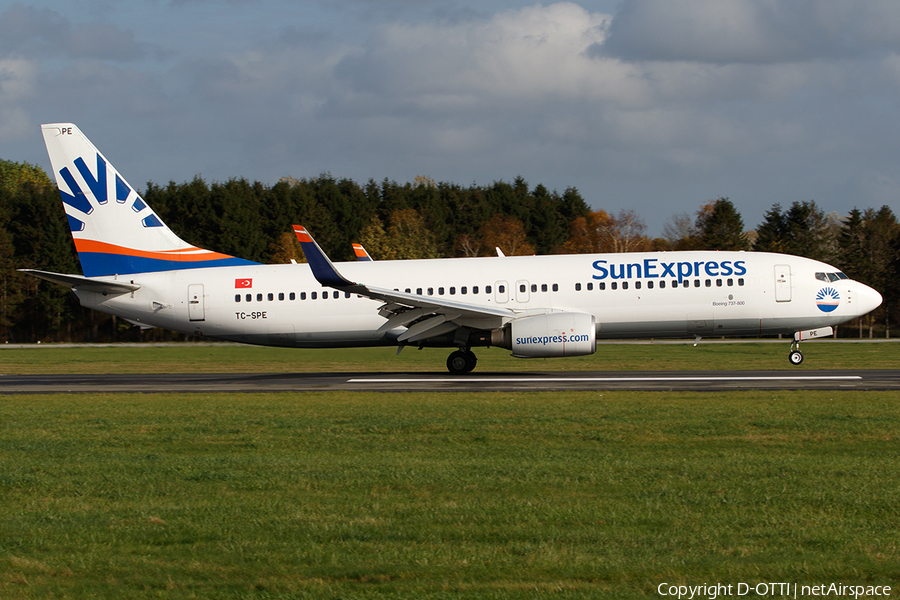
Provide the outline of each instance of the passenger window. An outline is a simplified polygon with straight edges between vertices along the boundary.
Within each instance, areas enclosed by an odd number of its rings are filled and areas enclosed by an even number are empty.
[[[452,287],[449,288],[450,295],[455,295],[456,291],[456,288],[452,286]]]
[[[635,288],[637,289],[641,289],[641,281],[636,281],[635,284]]]
[[[744,286],[744,280],[743,278],[739,278],[738,281],[738,286]]]
[[[622,288],[623,290],[627,290],[628,288],[628,282],[626,281],[625,280],[622,284]]]
[[[246,294],[245,298],[246,302],[251,302],[252,300],[252,294]]]
[[[411,289],[410,288],[406,288],[405,291],[405,293],[411,293]]]
[[[733,279],[729,278],[728,280],[727,278],[727,286],[731,287],[732,285],[733,287]]]
[[[322,298],[324,299],[328,299],[329,296],[328,291],[323,291],[322,294]]]
[[[617,282],[611,282],[611,288],[612,290],[616,290],[617,288]]]
[[[263,300],[263,296],[260,292],[258,295],[257,293],[257,301],[260,302]]]
[[[345,292],[345,298],[349,299],[351,296],[352,295],[348,292]]]
[[[527,289],[525,284],[520,284],[519,289],[520,293],[525,293]]]
[[[592,291],[593,289],[593,284],[592,282],[588,282],[586,286],[588,291]]]
[[[502,293],[501,294],[505,293],[505,286],[503,285],[499,285],[498,288],[498,293]]]
[[[575,290],[577,291],[581,291],[581,283],[576,283],[575,286]]]
[[[267,298],[268,301],[273,301],[274,299],[274,294],[272,293],[268,293]]]
[[[605,290],[605,282],[600,282],[598,285],[599,290]]]
[[[552,291],[554,292],[558,292],[558,284],[554,283],[553,285],[552,283]]]
[[[651,279],[651,281],[648,281],[648,289],[653,289],[654,287],[654,283]]]
[[[466,286],[462,286],[460,291],[461,293],[461,295],[467,295],[467,288]]]
[[[666,286],[666,282],[663,280],[661,280],[660,283],[660,289],[664,289]]]
[[[548,291],[548,287],[547,284],[542,284],[541,286],[541,290],[542,292],[546,292]]]
[[[713,282],[709,279],[706,279],[705,282],[705,287],[711,287],[712,283]]]
[[[531,291],[532,293],[536,293],[537,291],[537,285],[535,284],[531,284]]]
[[[423,291],[423,289],[421,288],[417,288],[416,293],[418,295],[422,295]]]
[[[310,299],[312,300],[316,300],[317,298],[317,292],[311,292],[310,295]]]
[[[695,279],[697,280],[694,280],[694,287],[696,288],[700,287],[701,283],[699,279]]]
[[[434,289],[430,287],[427,290],[427,295],[430,296],[434,295]]]
[[[239,303],[241,301],[241,297],[240,294],[236,294],[235,297],[235,302]]]
[[[722,287],[723,283],[723,280],[721,279],[717,279],[716,282],[716,286],[718,287]]]
[[[485,287],[485,293],[487,294],[491,294],[492,292],[492,286],[488,285],[486,286]]]
[[[279,293],[278,296],[278,300],[280,301],[284,301],[285,297],[285,294],[283,293]]]
[[[479,292],[479,287],[477,286],[473,286],[472,290],[473,292],[473,294],[477,295]]]

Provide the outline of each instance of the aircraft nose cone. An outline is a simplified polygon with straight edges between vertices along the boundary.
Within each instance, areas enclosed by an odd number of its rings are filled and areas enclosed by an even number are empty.
[[[861,316],[867,314],[881,305],[883,300],[882,295],[874,289],[864,284],[858,283],[857,302],[858,315]]]

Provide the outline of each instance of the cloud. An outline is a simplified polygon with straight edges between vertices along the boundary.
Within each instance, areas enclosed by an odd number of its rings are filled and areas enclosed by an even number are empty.
[[[379,27],[359,53],[346,59],[337,69],[337,75],[347,82],[354,92],[371,96],[406,96],[414,103],[442,108],[441,98],[446,99],[446,106],[464,106],[475,95],[481,98],[513,98],[524,100],[551,96],[564,97],[582,94],[595,85],[590,72],[598,70],[583,54],[589,46],[602,40],[607,16],[590,13],[576,4],[560,3],[544,7],[538,6],[501,13],[486,19],[413,24],[391,23]]]
[[[21,139],[31,131],[31,122],[29,116],[28,105],[34,95],[38,67],[35,62],[21,59],[0,59],[0,143],[9,140]]]
[[[0,15],[0,56],[15,57],[64,57],[68,59],[96,59],[123,62],[134,61],[161,54],[159,48],[151,44],[137,42],[132,32],[124,31],[113,25],[102,23],[74,24],[54,10],[40,9],[16,3]]]
[[[819,59],[853,58],[900,48],[900,5],[892,0],[626,0],[619,8],[610,26],[608,40],[589,49],[592,56],[610,56],[632,61],[687,61],[719,64],[736,63],[766,64]]]

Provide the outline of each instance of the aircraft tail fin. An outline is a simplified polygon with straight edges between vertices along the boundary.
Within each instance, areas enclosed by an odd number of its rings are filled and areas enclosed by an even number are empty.
[[[85,276],[90,277],[209,267],[256,264],[249,261],[195,247],[184,241],[171,231],[79,129],[72,123],[42,124],[43,136],[79,257]]]
[[[374,261],[365,249],[362,244],[354,242],[352,245],[355,255],[358,261],[363,261],[365,262],[370,261]]]

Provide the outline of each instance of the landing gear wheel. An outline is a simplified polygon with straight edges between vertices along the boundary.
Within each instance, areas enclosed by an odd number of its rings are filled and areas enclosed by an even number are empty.
[[[477,358],[475,354],[470,350],[465,352],[467,360],[467,368],[466,373],[471,372],[476,367],[477,363]]]
[[[789,356],[789,360],[791,364],[795,365],[800,365],[803,361],[803,354],[799,350],[795,350],[790,352]]]
[[[467,374],[469,362],[465,352],[458,350],[450,354],[447,360],[447,367],[450,373],[456,375]]]
[[[477,361],[476,356],[470,351],[457,350],[450,354],[447,360],[447,367],[450,373],[456,375],[467,374],[475,368]]]

